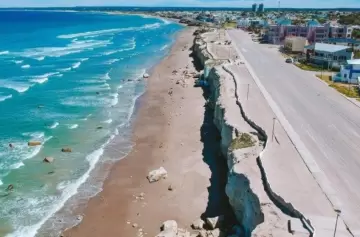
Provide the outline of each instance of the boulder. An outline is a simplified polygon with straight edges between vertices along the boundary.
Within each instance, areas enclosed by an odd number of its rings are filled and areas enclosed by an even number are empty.
[[[206,218],[206,222],[210,229],[213,230],[219,227],[220,226],[221,226],[222,221],[223,223],[224,217],[222,216],[218,216],[216,217],[210,217]]]
[[[149,78],[150,75],[146,73],[143,75],[143,78]]]
[[[70,148],[62,148],[61,151],[63,152],[67,152],[68,153],[72,152],[72,149]]]
[[[43,162],[47,163],[51,163],[55,160],[54,159],[53,157],[45,157],[43,161]]]
[[[40,141],[29,141],[28,144],[28,146],[38,146],[42,144]]]
[[[174,189],[173,185],[169,185],[168,188],[169,191],[173,191]]]
[[[176,221],[174,220],[168,220],[164,222],[163,222],[161,227],[161,231],[171,231],[175,233],[176,235],[177,233],[178,226]]]
[[[167,178],[167,171],[162,167],[160,167],[160,168],[149,172],[148,177],[147,175],[147,179],[148,179],[150,183],[158,181],[161,179],[163,179]]]
[[[203,220],[199,219],[198,219],[194,221],[191,226],[194,230],[199,230],[203,229],[204,224],[205,224]]]

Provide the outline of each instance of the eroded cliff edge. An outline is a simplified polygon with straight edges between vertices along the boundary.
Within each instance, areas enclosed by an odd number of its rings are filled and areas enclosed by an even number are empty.
[[[294,207],[291,203],[287,202],[272,190],[266,176],[266,172],[262,165],[261,154],[266,147],[268,136],[260,124],[256,124],[247,114],[243,109],[242,102],[238,94],[238,84],[229,66],[242,63],[236,56],[225,59],[217,56],[215,52],[219,52],[216,45],[227,44],[231,44],[226,40],[221,40],[221,36],[216,36],[216,34],[206,33],[203,34],[198,34],[194,42],[193,50],[195,56],[204,67],[204,78],[208,84],[210,96],[206,105],[213,109],[214,113],[214,123],[221,135],[221,150],[224,157],[226,157],[229,171],[226,189],[226,193],[238,221],[241,225],[245,236],[288,236],[292,235],[301,236],[309,236],[313,234],[313,228],[310,223],[303,214]],[[299,221],[303,223],[304,231],[294,233],[291,229],[291,222]],[[211,47],[208,42],[212,43]]]

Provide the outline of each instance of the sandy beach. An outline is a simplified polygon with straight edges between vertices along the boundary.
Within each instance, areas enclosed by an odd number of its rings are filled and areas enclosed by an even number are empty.
[[[207,112],[204,106],[205,102],[202,89],[193,87],[194,77],[184,78],[184,71],[196,72],[192,57],[190,57],[194,28],[187,28],[177,35],[176,41],[168,56],[158,65],[154,69],[151,76],[148,80],[147,91],[140,100],[133,131],[133,141],[136,145],[132,151],[127,157],[115,164],[103,187],[103,191],[90,200],[84,214],[84,218],[80,225],[66,231],[63,235],[67,237],[98,236],[155,236],[160,230],[161,222],[168,220],[176,220],[181,228],[190,229],[190,224],[201,216],[218,215],[226,209],[222,206],[224,195],[224,184],[218,176],[224,175],[225,160],[218,159],[219,152],[216,143],[217,132],[212,123],[211,113]],[[148,172],[163,166],[168,172],[168,178],[155,183],[150,184],[146,178]]]

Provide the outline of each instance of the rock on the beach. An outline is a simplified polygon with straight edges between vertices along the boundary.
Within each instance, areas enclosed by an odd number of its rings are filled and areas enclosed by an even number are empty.
[[[28,144],[28,146],[36,146],[41,145],[41,142],[39,141],[29,141]]]
[[[54,159],[53,157],[45,157],[43,161],[43,162],[47,163],[51,163],[55,160]]]
[[[151,184],[153,182],[159,181],[159,180],[164,178],[164,180],[167,176],[167,172],[163,167],[159,167],[161,168],[154,170],[150,172],[149,173],[147,177],[147,178]]]
[[[176,233],[177,233],[178,226],[176,221],[174,220],[168,220],[164,222],[163,221],[161,228],[162,231],[165,231],[170,230]]]
[[[204,223],[204,221],[200,219],[198,219],[194,221],[191,226],[194,230],[199,230],[203,229]]]
[[[213,230],[214,229],[220,226],[224,219],[224,216],[216,216],[218,217],[214,217],[210,218],[211,217],[206,218],[206,223],[208,224],[209,228]]]
[[[70,148],[62,148],[61,151],[63,152],[67,152],[68,153],[72,152],[72,149]]]
[[[174,189],[173,185],[169,185],[168,188],[169,191],[173,191]]]
[[[150,75],[146,73],[143,75],[143,78],[149,78]]]

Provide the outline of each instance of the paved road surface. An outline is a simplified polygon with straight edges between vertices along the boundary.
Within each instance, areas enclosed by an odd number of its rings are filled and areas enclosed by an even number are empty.
[[[231,30],[229,34],[236,46],[242,53],[266,89],[278,105],[293,128],[312,155],[331,183],[343,205],[343,210],[346,215],[345,221],[350,220],[350,229],[357,232],[360,228],[360,109],[316,78],[310,72],[305,72],[290,64],[286,64],[275,48],[269,48],[269,45],[262,45],[253,42],[247,33],[239,30]]]

